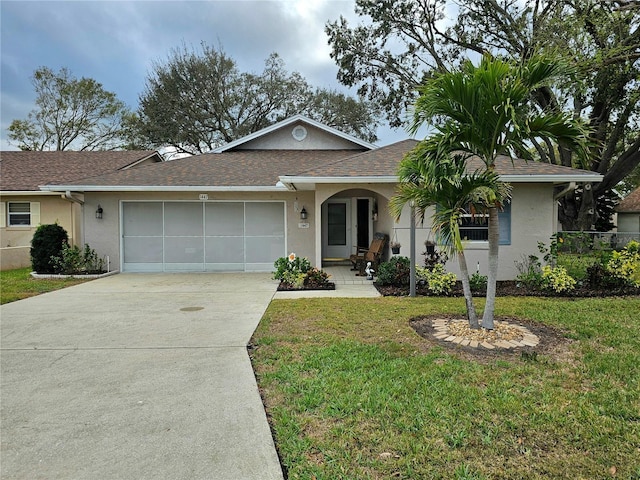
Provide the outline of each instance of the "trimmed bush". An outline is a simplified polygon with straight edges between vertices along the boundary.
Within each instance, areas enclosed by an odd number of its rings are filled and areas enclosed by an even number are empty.
[[[377,275],[377,283],[381,285],[392,285],[397,286],[408,285],[410,282],[410,261],[408,257],[400,256],[392,257],[388,262],[384,262],[379,265]]]
[[[30,252],[32,265],[33,270],[38,273],[55,273],[56,267],[51,257],[60,257],[64,245],[68,243],[68,235],[65,229],[57,224],[50,224],[40,225],[36,230],[32,239]]]

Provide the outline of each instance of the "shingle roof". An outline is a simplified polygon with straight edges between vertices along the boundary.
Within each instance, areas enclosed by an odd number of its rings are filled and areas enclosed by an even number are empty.
[[[73,180],[68,182],[48,182],[52,184],[99,190],[103,187],[116,190],[120,188],[129,189],[136,187],[154,187],[160,190],[184,187],[200,187],[209,186],[213,188],[242,187],[275,187],[281,177],[291,177],[309,184],[321,179],[330,183],[333,178],[352,178],[365,177],[370,181],[372,177],[394,181],[399,163],[407,152],[417,144],[417,140],[405,140],[378,149],[356,153],[352,150],[241,150],[204,154],[167,162]],[[508,157],[499,157],[496,162],[496,171],[511,181],[528,181],[529,176],[538,177],[538,181],[554,181],[556,177],[561,181],[574,181],[583,175],[588,182],[598,175],[592,172],[536,162],[527,162],[517,159],[512,162]],[[481,162],[472,160],[469,164],[471,171],[480,168]]]
[[[60,184],[69,183],[79,179],[115,171],[128,167],[158,153],[154,151],[94,151],[90,152],[62,151],[2,151],[0,155],[0,191],[37,191],[41,185],[56,183]]]
[[[408,139],[374,150],[365,152],[303,172],[297,177],[360,177],[383,176],[396,176],[398,164],[406,154],[420,142],[412,139]],[[495,162],[496,173],[503,176],[539,176],[586,175],[593,176],[594,172],[539,162],[515,159],[505,156],[499,156]],[[479,158],[473,158],[468,161],[468,171],[474,171],[484,166]]]
[[[244,186],[263,186],[274,187],[279,180],[279,176],[289,174],[295,175],[316,165],[322,165],[353,154],[353,150],[240,150],[227,152],[204,154],[137,168],[70,182],[64,185],[90,186],[164,186],[170,187],[191,186],[217,186],[221,187]]]
[[[640,187],[632,192],[620,202],[616,209],[617,212],[622,213],[633,213],[640,212]]]

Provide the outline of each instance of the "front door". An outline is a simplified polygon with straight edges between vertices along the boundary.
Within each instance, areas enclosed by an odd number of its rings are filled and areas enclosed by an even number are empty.
[[[353,249],[351,234],[351,199],[332,199],[327,201],[323,205],[322,219],[323,221],[322,229],[323,237],[323,259],[345,259],[349,257]]]

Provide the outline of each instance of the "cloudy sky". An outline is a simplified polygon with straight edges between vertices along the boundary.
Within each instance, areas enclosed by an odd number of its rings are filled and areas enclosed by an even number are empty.
[[[314,86],[345,90],[336,80],[337,68],[329,55],[330,50],[324,28],[325,22],[345,16],[353,23],[359,22],[353,11],[353,0],[301,0],[127,1],[2,1],[0,3],[1,61],[0,150],[16,150],[7,140],[7,129],[12,120],[25,118],[34,107],[35,96],[30,79],[35,69],[44,65],[56,71],[66,66],[74,76],[93,78],[135,110],[148,73],[153,63],[166,60],[171,49],[183,45],[198,47],[202,41],[214,46],[220,45],[236,60],[241,71],[262,72],[266,58],[274,51],[281,55],[289,71],[298,71]],[[380,146],[408,137],[406,133],[382,127],[378,133]]]

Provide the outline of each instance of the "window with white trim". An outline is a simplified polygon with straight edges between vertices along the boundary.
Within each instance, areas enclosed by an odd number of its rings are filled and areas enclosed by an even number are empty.
[[[8,202],[7,211],[8,220],[7,222],[8,226],[31,226],[31,202]]]
[[[461,218],[460,229],[461,239],[468,241],[488,241],[488,221],[489,217],[488,213],[482,213],[478,212],[474,214],[464,214]],[[501,210],[499,210],[499,245],[511,245],[511,202],[506,202]]]

